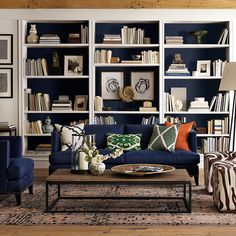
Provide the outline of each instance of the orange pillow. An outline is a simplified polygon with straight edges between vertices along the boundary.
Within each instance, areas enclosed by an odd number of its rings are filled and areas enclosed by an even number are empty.
[[[189,133],[192,128],[196,123],[193,121],[188,123],[180,124],[179,128],[176,142],[175,147],[175,149],[179,149],[183,150],[190,151],[190,149],[188,143],[188,137]],[[168,126],[175,125],[171,123],[166,121],[165,124],[165,126]]]

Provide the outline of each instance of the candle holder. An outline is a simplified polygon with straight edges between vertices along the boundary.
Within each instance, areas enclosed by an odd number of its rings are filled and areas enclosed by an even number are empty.
[[[89,172],[89,163],[85,160],[86,155],[82,150],[80,144],[78,143],[78,139],[76,136],[78,135],[72,135],[72,150],[71,167],[71,173],[76,174],[88,174]]]

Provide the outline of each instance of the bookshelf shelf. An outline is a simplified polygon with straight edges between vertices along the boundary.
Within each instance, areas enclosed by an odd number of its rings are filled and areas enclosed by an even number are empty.
[[[209,137],[229,137],[229,134],[197,134],[197,137],[202,137],[200,138]]]
[[[84,48],[89,47],[89,44],[83,44],[65,43],[55,44],[51,43],[53,44],[24,44],[24,47],[29,48]]]
[[[229,48],[229,44],[166,44],[165,43],[164,48],[187,48],[192,49],[194,48],[199,49],[204,48],[202,49],[207,48]]]
[[[194,79],[199,80],[213,80],[220,79],[223,77],[221,76],[164,76],[164,79],[168,80],[169,79],[178,79],[189,80],[187,79],[192,80],[196,80]]]
[[[180,114],[181,115],[229,115],[229,112],[217,112],[213,111],[205,112],[192,112],[184,111],[180,111],[178,112],[163,112],[167,115],[172,115],[170,114],[176,115]]]
[[[159,64],[147,64],[141,63],[143,64],[127,63],[109,63],[111,64],[107,63],[97,63],[96,62],[95,67],[159,67]]]
[[[49,133],[44,133],[42,134],[24,134],[24,136],[29,137],[49,137],[52,135]]]
[[[25,76],[26,79],[44,79],[42,80],[49,79],[88,79],[89,77],[88,75],[78,76],[72,76],[56,75],[52,75],[48,76]]]
[[[159,113],[158,111],[154,112],[150,112],[152,111],[148,112],[134,111],[96,111],[93,113],[98,114],[118,114],[122,115],[125,114],[129,115],[130,113],[130,115],[141,114],[146,114],[148,113],[150,115],[158,115]]]
[[[26,111],[23,113],[28,114],[87,114],[90,112],[88,111],[72,111],[63,110],[59,111]]]
[[[155,48],[159,47],[159,44],[95,44],[95,46],[94,44],[95,48]]]

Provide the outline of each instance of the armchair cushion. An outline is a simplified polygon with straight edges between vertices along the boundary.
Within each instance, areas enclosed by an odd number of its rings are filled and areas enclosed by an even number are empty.
[[[11,157],[9,166],[7,170],[7,176],[9,180],[12,180],[24,178],[26,176],[31,174],[34,167],[34,163],[33,160],[25,158],[12,158]]]
[[[62,151],[56,152],[51,154],[49,158],[49,163],[52,165],[64,165],[66,164],[71,165],[72,153],[72,151],[70,150],[65,150],[67,151]]]

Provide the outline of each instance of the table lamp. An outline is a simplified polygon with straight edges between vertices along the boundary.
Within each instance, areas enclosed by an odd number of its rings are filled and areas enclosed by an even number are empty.
[[[236,62],[229,62],[227,63],[226,63],[224,68],[222,77],[219,89],[219,91],[229,91],[229,105],[230,103],[229,110],[229,128],[230,126],[229,133],[230,137],[229,142],[229,150],[232,151],[236,150],[236,129],[235,125],[236,105],[236,92],[235,94],[236,88]]]

